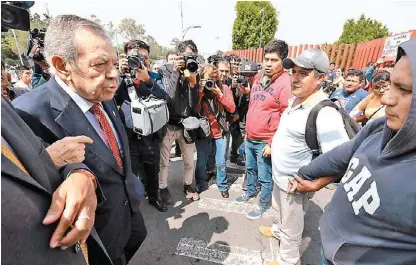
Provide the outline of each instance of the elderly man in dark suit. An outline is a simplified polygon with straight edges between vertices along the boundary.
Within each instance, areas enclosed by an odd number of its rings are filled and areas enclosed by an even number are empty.
[[[79,264],[88,264],[84,258],[88,259],[90,265],[112,264],[110,259],[95,230],[91,230],[91,236],[87,239],[93,224],[97,199],[95,192],[94,177],[83,164],[71,164],[61,167],[59,172],[53,160],[58,160],[58,156],[51,157],[49,153],[51,149],[63,147],[59,142],[45,149],[42,141],[37,137],[17,114],[7,100],[2,96],[1,101],[1,122],[2,139],[1,178],[2,210],[1,217],[2,247],[1,264],[31,265],[59,264],[72,265]],[[68,234],[63,235],[72,223],[73,227]],[[67,248],[76,244],[74,248]],[[83,244],[86,239],[87,246]],[[58,224],[54,223],[59,219]]]
[[[54,76],[46,83],[34,90],[21,96],[13,102],[19,114],[38,136],[42,138],[45,142],[52,143],[67,136],[85,135],[93,140],[93,144],[87,145],[84,162],[96,176],[106,198],[106,202],[98,207],[96,213],[95,227],[114,264],[126,264],[134,255],[146,237],[147,233],[142,215],[140,211],[140,194],[144,195],[143,186],[139,180],[132,172],[127,136],[113,99],[118,83],[118,73],[116,67],[118,61],[116,53],[109,37],[101,26],[88,20],[72,15],[62,15],[55,18],[48,27],[45,39],[44,53]]]

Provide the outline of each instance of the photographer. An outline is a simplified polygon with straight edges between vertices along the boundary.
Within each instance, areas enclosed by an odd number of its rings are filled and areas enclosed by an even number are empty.
[[[232,139],[230,157],[230,162],[241,166],[245,166],[245,162],[238,154],[238,149],[244,141],[246,120],[246,114],[247,114],[250,97],[250,81],[249,77],[243,76],[240,75],[240,68],[242,64],[240,56],[231,56],[232,76],[231,90],[233,93],[234,101],[236,106],[236,110],[234,114],[234,120],[231,126],[231,133]]]
[[[131,102],[125,80],[127,72],[132,72],[129,65],[127,58],[135,56],[141,63],[141,69],[134,70],[135,78],[133,82],[138,96],[144,99],[152,95],[159,99],[166,99],[166,94],[159,84],[158,80],[161,82],[159,75],[149,71],[150,62],[149,58],[150,48],[147,44],[139,40],[131,40],[124,44],[124,51],[128,56],[119,60],[119,71],[123,75],[115,96],[116,103],[120,108],[121,116],[124,117],[125,124],[128,124],[127,117],[131,117],[131,111],[129,103],[125,102]],[[163,138],[164,129],[160,129],[159,131],[147,136],[140,136],[127,126],[125,126],[129,139],[130,154],[132,163],[132,169],[134,174],[140,177],[145,186],[149,203],[161,212],[167,211],[167,205],[160,200],[159,193],[159,177],[160,143]]]
[[[216,180],[218,188],[223,198],[229,198],[228,190],[226,160],[230,126],[229,122],[226,117],[235,111],[235,106],[232,93],[230,89],[227,85],[223,84],[218,74],[218,68],[211,64],[204,66],[201,72],[200,89],[198,109],[198,114],[202,117],[208,118],[211,132],[210,137],[196,140],[197,156],[197,166],[195,174],[198,192],[204,191],[205,185],[205,169],[209,155],[212,152],[211,147],[215,144],[215,158],[217,170],[217,178]]]
[[[184,139],[184,128],[182,121],[187,118],[194,115],[196,107],[198,103],[198,92],[199,86],[198,81],[199,77],[197,73],[198,65],[196,62],[197,47],[193,41],[189,40],[179,43],[177,48],[178,56],[176,57],[173,65],[167,64],[161,71],[163,84],[168,96],[167,100],[170,116],[167,128],[167,133],[163,140],[161,147],[160,176],[160,180],[159,187],[162,200],[168,204],[173,203],[169,189],[167,188],[168,168],[171,146],[174,140],[178,140],[183,156],[184,164],[184,191],[187,195],[187,198],[198,199],[196,192],[191,186],[194,172],[194,156],[195,144]]]
[[[46,62],[45,57],[43,53],[44,46],[44,42],[46,31],[46,29],[39,29],[33,28],[35,29],[30,30],[29,39],[28,37],[27,44],[28,49],[27,52],[27,57],[34,62],[32,67],[33,73],[31,79],[32,90],[33,89],[47,82],[50,78],[48,69],[49,69],[48,63]]]

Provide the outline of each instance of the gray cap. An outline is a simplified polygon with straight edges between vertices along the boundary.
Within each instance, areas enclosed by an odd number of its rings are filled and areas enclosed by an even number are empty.
[[[319,49],[315,48],[311,48],[302,52],[300,55],[295,58],[285,58],[283,61],[283,67],[286,69],[292,69],[295,65],[302,68],[309,69],[314,69],[320,72],[324,73],[328,73],[329,63],[329,59],[326,53]]]

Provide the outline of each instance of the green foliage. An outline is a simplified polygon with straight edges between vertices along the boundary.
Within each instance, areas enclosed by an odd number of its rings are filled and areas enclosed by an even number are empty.
[[[3,59],[9,64],[15,64],[13,65],[20,64],[18,54],[18,49],[16,45],[16,42],[13,35],[12,30],[7,31],[9,32],[2,33],[1,42],[1,54]],[[36,28],[47,28],[51,20],[48,10],[42,16],[37,13],[31,14],[30,19],[31,29]],[[27,50],[27,40],[29,36],[29,32],[23,31],[15,30],[18,46],[21,54],[26,54]]]
[[[236,3],[235,9],[237,13],[234,21],[232,39],[233,49],[240,49],[255,48],[259,47],[261,29],[262,27],[261,46],[263,47],[274,38],[277,28],[279,22],[277,18],[278,13],[270,2],[266,1],[256,1],[244,2],[240,1]],[[261,9],[264,9],[264,19],[263,26],[261,26],[262,22],[262,18]]]
[[[136,23],[136,20],[131,18],[124,18],[121,22],[119,26],[119,31],[122,36],[127,40],[138,39],[142,39],[145,33],[144,25]]]
[[[156,40],[150,35],[145,35],[145,30],[143,25],[137,23],[136,20],[130,18],[126,18],[121,21],[118,27],[111,21],[105,25],[100,18],[93,14],[91,14],[89,19],[105,27],[109,35],[113,41],[115,47],[119,53],[123,53],[123,40],[139,39],[145,41],[150,47],[150,56],[151,60],[164,59],[169,50],[169,49],[158,44]],[[20,64],[17,47],[11,29],[10,31],[1,34],[1,59],[7,63],[15,65]],[[47,28],[52,18],[51,18],[48,11],[44,14],[40,15],[36,13],[30,16],[31,28]],[[15,30],[20,52],[26,54],[27,50],[27,41],[29,34],[28,32]]]
[[[387,27],[380,22],[374,19],[366,18],[363,13],[357,21],[353,19],[349,19],[345,22],[343,27],[343,31],[337,43],[346,43],[344,44],[358,43],[372,40],[385,37],[389,35],[389,31]]]

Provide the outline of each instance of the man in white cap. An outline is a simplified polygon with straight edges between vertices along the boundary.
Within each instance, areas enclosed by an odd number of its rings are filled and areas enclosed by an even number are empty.
[[[310,163],[313,156],[312,151],[306,143],[305,132],[307,120],[312,108],[320,102],[328,99],[327,95],[321,90],[321,82],[325,80],[329,65],[329,59],[323,50],[313,48],[305,51],[295,59],[287,58],[283,60],[283,68],[292,70],[291,86],[294,97],[290,99],[286,110],[282,114],[279,127],[272,140],[272,173],[274,182],[272,206],[277,210],[276,223],[271,227],[260,227],[259,229],[262,234],[269,237],[276,237],[280,242],[278,251],[279,255],[278,261],[271,261],[270,265],[274,264],[289,265],[300,264],[300,255],[299,251],[304,227],[304,217],[309,201],[314,194],[306,192],[292,194],[288,194],[289,183],[297,173],[299,168]],[[316,121],[317,135],[320,151],[324,153],[349,140],[341,114],[333,107],[324,107],[319,111]]]

